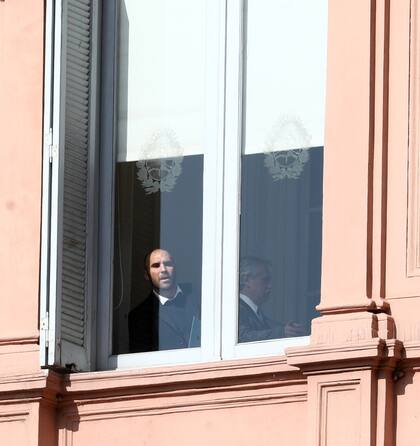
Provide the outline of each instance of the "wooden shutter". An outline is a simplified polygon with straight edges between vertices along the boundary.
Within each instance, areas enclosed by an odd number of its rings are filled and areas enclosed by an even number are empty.
[[[95,329],[94,325],[96,268],[95,269],[96,211],[95,187],[97,174],[96,147],[98,139],[96,117],[97,101],[98,13],[96,0],[55,0],[55,44],[53,69],[52,124],[50,200],[49,285],[47,300],[48,316],[48,327],[46,365],[71,368],[75,370],[91,370],[94,365],[94,355]]]

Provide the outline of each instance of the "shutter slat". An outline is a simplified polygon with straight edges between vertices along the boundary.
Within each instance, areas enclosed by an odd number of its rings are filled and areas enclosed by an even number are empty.
[[[82,62],[78,60],[76,64],[71,60],[68,61],[68,66],[67,68],[70,75],[78,77],[84,80],[86,75],[87,76],[88,76],[90,72],[90,65],[88,60],[84,63],[80,63]]]
[[[74,258],[70,253],[66,253],[66,257],[65,255],[67,266],[66,264],[66,268],[69,272],[69,277],[71,273],[74,277],[84,276],[85,272],[84,266],[81,267],[79,262],[77,258]],[[69,280],[68,278],[67,281]]]
[[[63,289],[64,303],[66,299],[67,298],[72,300],[69,300],[70,304],[71,302],[75,303],[79,297],[79,296],[83,297],[83,292],[84,290],[83,283],[81,283],[71,284],[67,281],[63,283]]]
[[[83,336],[78,336],[80,337],[75,336],[74,333],[73,327],[67,328],[67,326],[63,324],[62,330],[62,334],[65,335],[65,340],[66,340],[71,343],[80,347],[83,347],[84,343],[84,339]]]
[[[67,262],[66,268],[70,273],[71,274],[77,276],[82,276],[84,273],[84,269],[80,267],[81,266],[77,263],[73,263],[70,258]]]
[[[79,307],[71,308],[66,307],[68,306],[62,305],[63,313],[64,314],[70,318],[75,318],[79,317],[80,313],[83,312],[83,308]]]
[[[72,5],[77,6],[77,8],[81,11],[86,11],[86,12],[90,11],[90,2],[88,2],[84,0],[73,0],[72,3]]]
[[[67,0],[66,5],[66,57],[65,114],[64,157],[63,225],[62,260],[62,301],[61,312],[62,330],[61,335],[63,340],[81,347],[85,347],[86,337],[86,316],[85,311],[87,303],[87,260],[86,255],[88,215],[88,190],[89,182],[88,171],[91,100],[90,96],[91,82],[90,76],[91,70],[92,45],[91,24],[91,0]]]
[[[85,96],[89,86],[88,84],[85,84],[83,80],[74,75],[71,76],[74,78],[74,81],[69,91],[76,96],[78,95],[82,98]]]
[[[78,195],[83,192],[86,185],[86,179],[80,177],[77,173],[76,169],[72,168],[72,169],[68,168],[69,170],[67,179],[69,188],[68,195],[68,199],[73,200],[76,202],[85,203],[85,197]],[[72,190],[76,192],[75,194],[71,194]]]
[[[83,307],[83,301],[78,302],[71,300],[73,301],[69,301],[67,300],[63,302],[63,310],[65,309],[68,313],[69,315],[71,312],[76,313]]]
[[[84,221],[85,208],[87,207],[82,203],[73,201],[68,207],[66,211],[67,212],[66,217],[68,216],[70,218],[75,217],[75,220],[82,221]],[[68,193],[67,196],[69,195]]]

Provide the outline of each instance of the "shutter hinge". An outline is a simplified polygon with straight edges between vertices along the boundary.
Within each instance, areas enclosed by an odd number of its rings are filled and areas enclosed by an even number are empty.
[[[46,346],[48,346],[49,342],[49,313],[47,312],[43,318],[41,320],[40,326],[40,330],[44,331],[45,333]]]
[[[49,162],[52,163],[57,154],[57,146],[53,144],[53,131],[51,127],[48,132],[47,140],[49,157]]]

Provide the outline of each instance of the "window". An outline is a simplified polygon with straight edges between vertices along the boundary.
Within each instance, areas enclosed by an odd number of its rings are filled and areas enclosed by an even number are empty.
[[[57,60],[50,68],[54,86],[47,95],[46,134],[52,129],[52,140],[46,146],[52,162],[45,162],[44,199],[42,321],[47,349],[44,363],[57,365],[76,364],[76,369],[114,368],[236,358],[280,353],[286,346],[306,344],[320,289],[323,134],[326,58],[327,0],[112,0],[99,4],[92,0],[50,1],[47,12],[57,40],[47,43],[47,57]]]

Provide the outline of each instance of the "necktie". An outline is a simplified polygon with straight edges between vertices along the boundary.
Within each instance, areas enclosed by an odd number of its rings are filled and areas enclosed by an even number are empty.
[[[265,319],[263,314],[260,309],[261,308],[258,308],[256,313],[258,318],[261,322],[265,324]]]
[[[267,319],[262,311],[258,308],[257,312],[257,316],[261,323],[263,328],[266,329],[270,328],[270,324],[268,323]]]

